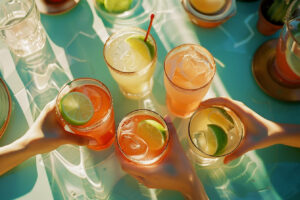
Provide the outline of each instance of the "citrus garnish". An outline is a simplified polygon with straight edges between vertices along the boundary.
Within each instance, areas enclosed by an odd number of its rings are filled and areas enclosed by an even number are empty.
[[[206,135],[205,133],[207,143],[206,150],[208,154],[218,156],[216,155],[220,155],[224,150],[227,144],[228,139],[227,136],[226,132],[219,126],[214,124],[208,124],[207,126],[207,130]]]
[[[140,122],[139,122],[136,134],[144,140],[148,145],[149,149],[156,150],[157,150],[161,149],[164,145],[165,141],[166,129],[158,122],[154,120],[144,120]]]
[[[104,0],[97,0],[95,1],[99,4],[104,4]]]
[[[223,108],[217,107],[213,107],[209,113],[208,115],[208,119],[214,124],[219,124],[227,131],[228,131],[234,127],[234,122],[232,118]]]
[[[134,36],[132,37],[128,37],[126,40],[126,41],[130,46],[133,50],[134,51],[139,54],[144,58],[145,62],[150,63],[152,59],[154,56],[154,48],[152,44],[147,39],[146,43],[143,38],[143,36]]]
[[[72,125],[82,125],[88,122],[92,117],[94,113],[94,108],[92,103],[88,97],[84,94],[79,92],[70,92],[63,97],[60,102],[60,110],[61,114],[64,119],[65,120]]]
[[[105,9],[109,12],[119,13],[123,12],[127,10],[129,10],[130,6],[131,6],[132,0],[104,0],[104,5]]]
[[[226,1],[224,0],[204,0],[200,1],[198,0],[190,0],[191,3],[194,8],[199,11],[203,13],[212,14],[217,12],[221,10],[225,5]]]

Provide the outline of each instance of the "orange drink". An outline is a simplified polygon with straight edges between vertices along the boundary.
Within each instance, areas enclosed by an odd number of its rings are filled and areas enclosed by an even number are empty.
[[[98,145],[88,146],[90,149],[97,150],[101,150],[109,147],[113,143],[115,134],[115,127],[114,114],[112,100],[110,93],[106,86],[101,82],[95,79],[87,78],[79,78],[81,79],[76,79],[64,85],[58,95],[56,102],[56,113],[58,121],[66,130],[76,134],[90,137],[96,140]]]
[[[166,123],[162,117],[153,111],[141,109],[142,110],[137,110],[130,113],[120,122],[117,133],[117,144],[123,158],[139,164],[152,164],[156,162],[164,156],[166,152],[168,145],[169,139],[169,135]]]
[[[213,56],[204,48],[199,45],[193,44],[186,44],[179,46],[169,52],[165,59],[164,70],[165,71],[164,82],[166,90],[166,103],[168,108],[170,112],[176,116],[185,118],[191,116],[196,109],[207,92],[213,79],[216,70]]]
[[[281,83],[292,86],[300,86],[300,27],[300,16],[288,22],[290,24],[284,29],[292,29],[290,30],[283,30],[282,34],[277,44],[276,53],[275,66],[275,70]]]
[[[226,0],[189,0],[191,4],[194,8],[200,12],[208,14],[212,14],[217,12],[219,11],[225,6]]]

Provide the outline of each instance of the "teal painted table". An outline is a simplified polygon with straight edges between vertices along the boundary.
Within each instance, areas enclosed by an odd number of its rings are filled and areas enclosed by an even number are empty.
[[[256,27],[258,2],[238,2],[236,15],[224,24],[214,29],[205,29],[197,27],[190,22],[181,5],[179,0],[158,1],[157,5],[147,5],[143,4],[144,8],[150,7],[155,9],[156,15],[154,26],[151,32],[157,42],[158,50],[158,61],[154,79],[154,86],[152,94],[146,99],[135,101],[124,98],[112,78],[104,62],[102,52],[104,43],[109,35],[117,29],[125,25],[116,25],[105,19],[96,11],[91,0],[81,0],[77,7],[65,14],[57,16],[49,16],[41,15],[42,23],[48,35],[48,39],[45,51],[38,59],[28,60],[15,58],[4,45],[0,43],[0,72],[10,89],[13,101],[13,109],[10,122],[7,130],[0,142],[1,146],[9,143],[22,136],[34,121],[43,107],[56,96],[60,87],[69,80],[80,77],[92,77],[100,80],[107,85],[113,95],[116,124],[120,121],[127,112],[139,108],[147,108],[155,110],[163,115],[168,113],[165,104],[165,91],[163,83],[163,62],[167,52],[174,47],[184,43],[199,43],[209,50],[217,60],[217,73],[210,90],[206,98],[217,96],[227,96],[243,102],[261,115],[271,120],[284,123],[293,123],[300,124],[300,103],[290,103],[278,101],[267,96],[257,85],[252,75],[251,68],[252,57],[257,48],[264,42],[272,38],[263,36],[257,32]],[[140,185],[132,178],[123,172],[117,162],[113,152],[113,147],[107,150],[99,152],[94,152],[82,147],[65,145],[54,151],[47,154],[37,156],[28,160],[8,173],[0,177],[0,199],[137,199],[183,199],[180,193],[170,191],[148,189]],[[268,148],[248,153],[241,158],[226,166],[222,165],[206,168],[196,166],[198,174],[204,184],[210,199],[300,199],[300,150],[280,145],[276,145]],[[180,139],[185,146],[187,133],[186,128],[188,120],[174,119]],[[147,28],[148,22],[138,23],[133,20],[129,25]]]

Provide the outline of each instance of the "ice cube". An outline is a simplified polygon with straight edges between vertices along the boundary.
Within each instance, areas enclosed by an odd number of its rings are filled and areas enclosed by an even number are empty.
[[[122,133],[122,134],[119,140],[120,145],[122,150],[126,155],[127,156],[134,159],[141,159],[145,158],[145,157],[148,152],[148,147],[145,141],[140,137],[135,134],[129,133]]]

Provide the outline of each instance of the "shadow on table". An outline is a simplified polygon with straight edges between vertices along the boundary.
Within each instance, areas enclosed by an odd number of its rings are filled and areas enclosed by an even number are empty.
[[[281,199],[281,198],[273,186],[269,176],[263,163],[257,155],[253,152],[250,152],[225,166],[221,161],[215,164],[208,166],[200,166],[195,164],[198,175],[202,181],[209,197],[213,199],[273,199],[271,200]]]
[[[280,196],[284,199],[299,199],[300,195],[300,190],[299,192],[300,184],[300,178],[299,180],[300,174],[300,148],[295,148],[282,145],[274,145],[274,146],[256,151],[259,156],[266,167],[266,171],[275,189]]]

